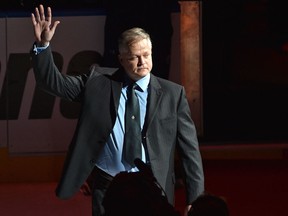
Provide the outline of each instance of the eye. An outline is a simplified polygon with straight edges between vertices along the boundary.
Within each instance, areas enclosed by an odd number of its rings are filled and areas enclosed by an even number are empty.
[[[151,53],[146,53],[142,56],[147,59],[148,58],[151,56]]]
[[[130,61],[134,61],[138,59],[138,57],[136,56],[131,56],[127,58],[129,62]]]

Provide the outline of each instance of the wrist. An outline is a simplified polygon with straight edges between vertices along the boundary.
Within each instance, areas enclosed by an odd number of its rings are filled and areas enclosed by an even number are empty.
[[[36,43],[36,47],[48,47],[49,46],[49,42],[36,42],[35,45]]]
[[[40,44],[39,45],[36,41],[33,46],[33,49],[32,49],[35,55],[37,55],[41,53],[43,51],[48,48],[49,44],[49,41],[46,45]]]

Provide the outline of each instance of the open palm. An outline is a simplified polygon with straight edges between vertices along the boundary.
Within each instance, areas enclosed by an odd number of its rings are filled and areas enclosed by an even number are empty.
[[[36,40],[36,42],[40,45],[44,46],[48,44],[51,40],[52,39],[55,32],[57,25],[61,22],[59,21],[55,21],[52,25],[52,12],[50,7],[47,8],[47,16],[45,16],[44,8],[43,5],[40,5],[38,9],[36,6],[34,15],[32,12],[31,17],[34,29],[34,33]]]

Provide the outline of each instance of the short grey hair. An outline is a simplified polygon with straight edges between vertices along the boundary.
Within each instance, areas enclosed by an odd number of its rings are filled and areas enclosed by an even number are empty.
[[[134,43],[138,42],[142,40],[147,39],[151,46],[152,49],[152,42],[149,34],[143,29],[138,27],[134,27],[123,32],[120,36],[118,40],[118,49],[119,53],[122,53],[127,52],[129,47]]]

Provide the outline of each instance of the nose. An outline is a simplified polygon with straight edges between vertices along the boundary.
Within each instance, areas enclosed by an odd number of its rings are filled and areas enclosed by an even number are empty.
[[[139,56],[138,59],[138,66],[140,66],[144,64],[144,60],[143,56]]]

